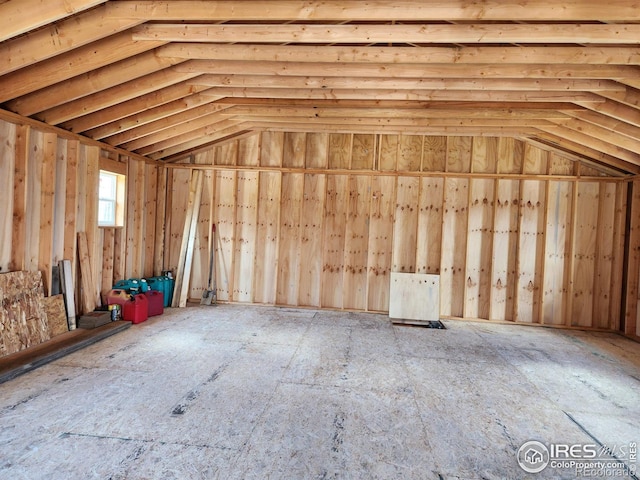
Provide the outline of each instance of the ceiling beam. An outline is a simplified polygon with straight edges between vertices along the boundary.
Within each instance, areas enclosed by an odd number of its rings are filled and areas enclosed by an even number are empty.
[[[524,78],[537,79],[617,79],[640,76],[640,66],[612,65],[576,65],[530,64],[525,65],[499,64],[476,65],[468,64],[401,64],[373,63],[369,64],[353,63],[310,63],[287,62],[208,60],[189,60],[176,67],[180,71],[216,74],[232,74],[240,72],[251,75],[312,76],[335,76],[405,78],[487,78],[510,79]]]
[[[82,11],[106,2],[106,0],[6,0],[0,4],[0,42],[43,26]]]
[[[454,90],[411,90],[389,89],[362,89],[358,88],[344,89],[269,88],[219,87],[212,87],[203,94],[213,96],[239,98],[311,99],[342,99],[440,101],[523,102],[605,102],[604,98],[594,93],[582,92],[568,92],[554,91],[550,92],[534,91]]]
[[[140,19],[110,18],[106,12],[106,8],[103,6],[77,15],[27,34],[0,44],[0,76],[13,71],[70,51],[77,48],[126,30],[141,23]],[[74,51],[74,55],[81,53]]]
[[[596,125],[605,129],[625,136],[636,141],[640,138],[640,128],[596,112],[585,110],[583,111],[564,111],[570,116],[589,123]]]
[[[606,99],[605,102],[595,103],[589,103],[575,102],[579,105],[583,106],[588,109],[602,114],[635,126],[640,128],[640,114],[637,109],[617,102],[612,100]]]
[[[154,144],[149,145],[138,150],[139,154],[152,156],[162,150],[166,150],[177,147],[182,144],[190,144],[185,148],[191,148],[194,146],[190,142],[206,141],[203,139],[214,135],[219,135],[224,136],[228,135],[230,131],[237,131],[246,130],[244,123],[237,120],[226,119],[222,119],[215,123],[202,126],[198,128],[184,132],[179,135],[166,138]],[[183,149],[186,147],[178,147]]]
[[[119,142],[122,134],[124,139],[121,143],[125,142],[133,138],[129,138],[128,133],[133,129],[140,128],[149,125],[157,129],[157,124],[162,126],[159,128],[164,128],[164,119],[179,114],[186,114],[197,107],[211,103],[217,100],[215,97],[205,96],[197,93],[177,100],[148,109],[141,113],[124,118],[96,129],[99,134],[94,135],[93,130],[85,133],[93,138],[103,138],[108,143]]]
[[[114,17],[139,18],[157,21],[177,20],[190,21],[231,21],[254,20],[267,22],[276,20],[351,21],[355,19],[365,21],[385,21],[394,20],[417,21],[462,21],[470,19],[500,21],[607,21],[627,22],[640,19],[640,13],[636,3],[625,0],[565,0],[561,3],[554,0],[527,0],[519,1],[487,0],[477,3],[470,3],[465,0],[453,0],[446,2],[439,0],[422,0],[389,2],[385,0],[371,0],[364,3],[358,0],[313,0],[302,2],[295,0],[243,0],[241,9],[237,1],[223,0],[213,3],[205,0],[157,1],[121,0],[116,2],[109,2],[110,15]]]
[[[501,44],[553,43],[576,44],[638,44],[640,40],[640,24],[509,24],[419,24],[365,25],[273,24],[148,24],[135,28],[132,33],[133,40],[162,40],[170,42],[252,43],[369,44],[373,43],[444,44]]]
[[[636,165],[640,165],[640,154],[628,150],[617,145],[612,144],[589,135],[563,126],[556,126],[552,127],[538,127],[539,131],[553,134],[564,139],[584,146]]]
[[[477,129],[484,128],[490,131],[500,131],[503,127],[512,129],[517,128],[520,132],[527,131],[533,131],[535,126],[554,127],[562,121],[558,120],[556,124],[546,119],[493,118],[468,118],[461,115],[449,118],[419,118],[409,117],[381,118],[361,117],[355,118],[346,116],[325,118],[321,117],[299,117],[293,118],[278,116],[262,116],[257,118],[252,116],[234,115],[232,118],[262,125],[268,124],[275,126],[284,124],[313,129],[318,124],[329,124],[346,128],[350,126],[366,126],[380,128],[406,128],[415,130],[422,128],[428,129],[435,128],[452,128],[456,129],[469,128]]]
[[[574,92],[598,92],[602,91],[625,92],[627,87],[617,82],[608,80],[574,79],[532,79],[524,78],[512,79],[418,78],[389,78],[385,77],[365,78],[315,76],[275,76],[236,74],[204,74],[188,82],[195,85],[228,87],[261,88],[271,87],[289,89],[309,88],[316,89],[410,89],[478,91],[486,90],[495,91],[545,91]]]
[[[483,107],[481,103],[473,104],[473,108],[462,108],[463,104],[448,108],[442,104],[428,108],[420,108],[416,105],[408,108],[394,107],[390,105],[383,107],[372,105],[367,108],[345,105],[332,107],[261,105],[236,106],[222,113],[224,115],[250,117],[282,117],[293,118],[297,117],[312,118],[336,118],[353,117],[354,119],[371,118],[389,119],[394,118],[488,118],[501,119],[505,118],[538,119],[560,119],[569,118],[565,114],[552,109],[520,108],[513,106],[491,106],[487,104]]]
[[[181,74],[167,68],[141,77],[63,104],[48,110],[39,113],[38,117],[47,123],[57,125],[75,118],[101,110],[138,97],[138,96],[146,94],[184,81],[192,77],[186,76],[194,74]]]
[[[578,162],[591,168],[596,169],[609,176],[621,177],[625,176],[632,175],[634,171],[640,171],[640,167],[635,166],[631,164],[627,164],[627,168],[612,167],[601,162],[597,162],[583,155],[580,155],[560,146],[538,138],[532,137],[519,137],[518,140],[525,142],[549,152],[553,154],[567,159],[573,162]]]
[[[561,124],[564,128],[573,130],[580,133],[609,144],[635,153],[640,155],[640,143],[637,139],[632,139],[626,136],[583,120],[573,118],[569,120],[563,120],[558,123],[555,119],[550,122]]]
[[[184,98],[208,88],[179,83],[138,97],[132,100],[85,115],[59,125],[63,128],[78,133],[83,132],[93,138],[103,138],[107,136],[143,123],[139,118],[151,109]],[[135,117],[131,125],[126,126],[127,122],[122,119]]]
[[[160,145],[171,146],[181,143],[182,139],[193,132],[206,127],[213,129],[221,129],[241,122],[237,120],[225,117],[220,115],[219,111],[215,111],[199,117],[197,116],[180,123],[173,124],[167,128],[139,138],[130,142],[123,144],[122,148],[132,151],[145,151],[148,147]],[[153,153],[148,150],[147,153]]]
[[[238,124],[240,125],[234,125],[216,132],[203,134],[195,139],[183,143],[177,146],[164,149],[149,156],[151,159],[173,162],[184,158],[192,152],[199,150],[206,146],[209,148],[213,147],[217,143],[225,142],[231,139],[236,139],[253,134],[255,129],[252,125]]]
[[[131,42],[127,33],[120,33],[69,52],[2,76],[3,87],[0,91],[0,103],[23,96],[77,76],[84,75],[97,69],[119,62],[126,62],[129,58],[134,57],[164,44],[164,42]]]
[[[211,102],[157,120],[126,131],[107,138],[103,141],[111,145],[127,145],[122,147],[133,150],[156,142],[161,137],[153,138],[152,136],[160,133],[163,136],[170,136],[172,127],[181,125],[189,122],[198,120],[211,121],[213,117],[210,115],[232,107],[231,105],[219,104]]]
[[[561,136],[557,131],[550,131],[548,132],[540,131],[533,137],[544,140],[558,146],[559,148],[566,149],[575,153],[616,168],[636,174],[640,174],[640,165],[636,163],[623,160],[615,156],[607,154],[601,151],[585,145],[572,139]]]
[[[52,85],[6,103],[9,109],[25,116],[29,116],[86,96],[98,91],[106,89],[175,65],[179,60],[158,57],[152,51],[136,55],[99,69],[70,79],[59,84]]]
[[[511,137],[537,133],[536,127],[510,127],[498,126],[490,128],[483,126],[479,127],[465,126],[450,127],[444,126],[412,126],[407,124],[395,125],[383,125],[385,126],[366,124],[361,125],[347,124],[338,124],[331,122],[319,122],[314,121],[307,124],[303,123],[282,122],[282,123],[257,120],[249,124],[254,128],[273,131],[344,133],[364,133],[418,135],[451,136]]]
[[[339,62],[352,63],[368,63],[427,64],[431,63],[454,64],[565,64],[586,65],[590,64],[629,65],[640,65],[640,47],[542,47],[538,46],[522,47],[517,46],[465,47],[386,47],[364,46],[310,46],[288,45],[246,45],[240,44],[226,45],[199,43],[172,43],[163,49],[160,55],[187,59],[261,61],[268,62],[279,61],[309,63]]]

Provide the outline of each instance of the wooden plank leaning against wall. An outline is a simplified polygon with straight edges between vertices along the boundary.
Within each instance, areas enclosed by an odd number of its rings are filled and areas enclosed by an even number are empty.
[[[509,138],[263,132],[215,147],[207,161],[198,160],[211,174],[209,200],[220,235],[217,247],[219,299],[229,301],[386,312],[388,308],[388,284],[390,271],[441,274],[441,307],[443,316],[606,329],[618,329],[623,286],[622,269],[628,183],[522,141]],[[180,221],[184,206],[179,197],[189,179],[189,167],[176,165],[169,169],[174,197],[167,195],[167,217],[173,231],[174,216]],[[207,283],[204,268],[192,278],[192,299]],[[169,270],[178,238],[171,233],[163,265]]]
[[[156,240],[156,198],[158,189],[163,199],[166,186],[157,180],[167,178],[164,169],[137,159],[122,158],[95,145],[84,144],[76,139],[65,138],[45,127],[41,130],[29,125],[19,125],[0,119],[0,204],[4,206],[0,211],[0,272],[24,270],[41,271],[46,295],[52,291],[51,267],[63,259],[70,259],[73,265],[74,283],[79,289],[77,257],[77,233],[85,231],[91,260],[92,294],[96,299],[111,288],[114,282],[122,278],[149,276],[160,273],[161,264],[155,262],[155,248],[163,248],[163,242]],[[107,228],[98,227],[98,196],[99,172],[102,167],[127,176],[125,227]],[[77,310],[81,296],[76,292]]]

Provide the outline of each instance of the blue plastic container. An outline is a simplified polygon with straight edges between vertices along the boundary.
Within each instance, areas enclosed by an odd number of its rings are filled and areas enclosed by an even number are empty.
[[[158,276],[156,277],[150,277],[146,279],[149,286],[151,290],[161,292],[163,296],[163,303],[164,307],[169,307],[171,298],[170,297],[170,288],[169,279],[164,276]]]
[[[120,280],[114,284],[114,289],[118,289],[125,290],[129,293],[133,294],[146,292],[150,289],[146,279],[132,278],[125,280]]]

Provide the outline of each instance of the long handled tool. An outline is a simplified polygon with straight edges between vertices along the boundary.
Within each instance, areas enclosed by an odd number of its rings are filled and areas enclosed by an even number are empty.
[[[212,226],[212,237],[210,253],[209,274],[207,289],[203,292],[201,300],[201,305],[212,305],[217,303],[216,269],[215,254],[216,232],[215,223]]]

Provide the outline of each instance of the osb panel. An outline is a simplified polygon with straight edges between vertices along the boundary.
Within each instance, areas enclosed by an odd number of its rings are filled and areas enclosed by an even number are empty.
[[[0,311],[0,356],[8,355],[51,339],[44,304],[44,299],[42,279],[40,272],[32,272],[18,271],[4,274],[0,274],[0,303],[2,307]]]
[[[52,338],[65,332],[69,331],[68,327],[67,316],[64,301],[64,296],[62,294],[43,298],[49,329],[50,337]]]

